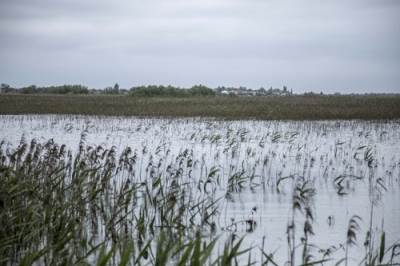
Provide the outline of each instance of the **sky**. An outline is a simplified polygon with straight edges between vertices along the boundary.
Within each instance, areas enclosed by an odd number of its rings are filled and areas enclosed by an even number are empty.
[[[173,0],[56,0],[0,0],[0,82],[14,86],[80,84],[93,88],[103,88],[117,83],[123,88],[141,85],[155,84],[188,87],[199,83],[212,87],[223,86],[246,86],[254,89],[286,86],[296,92],[310,91],[331,93],[400,92],[400,0]]]

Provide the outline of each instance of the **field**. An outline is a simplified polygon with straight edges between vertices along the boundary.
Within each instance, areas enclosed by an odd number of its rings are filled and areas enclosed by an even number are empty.
[[[179,117],[215,117],[225,119],[300,120],[333,119],[393,119],[400,118],[400,95],[362,96],[302,96],[248,97],[187,97],[183,98],[175,97],[153,98],[125,96],[67,95],[62,96],[52,95],[20,95],[0,94],[0,114],[73,114],[119,116],[146,116]]]
[[[288,121],[222,120],[207,118],[150,118],[70,115],[0,115],[0,179],[0,264],[89,265],[349,265],[400,265],[400,153],[400,120],[375,121],[353,120]],[[122,97],[93,97],[1,96],[0,101],[9,105],[0,109],[2,113],[22,112],[51,113],[62,102],[60,109],[67,113],[83,113],[159,115],[216,115],[225,118],[266,116],[269,106],[284,100],[284,118],[296,118],[295,112],[289,108],[289,103],[297,102],[299,112],[311,119],[317,118],[316,112],[301,105],[312,100],[328,108],[321,114],[344,118],[344,113],[324,98],[244,99],[217,98],[210,100],[217,105],[212,112],[200,104],[204,99],[134,99]],[[381,108],[382,112],[373,112],[373,118],[398,116],[397,98],[347,98],[346,105],[359,115],[365,113],[363,103],[373,104],[366,109]],[[186,103],[185,107],[150,110],[140,107],[141,100],[153,104]],[[225,107],[244,102],[266,106],[258,116],[252,106],[236,107],[229,117],[219,103]]]

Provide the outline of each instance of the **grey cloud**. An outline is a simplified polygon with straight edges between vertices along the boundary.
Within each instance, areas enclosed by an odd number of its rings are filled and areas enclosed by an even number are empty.
[[[0,59],[0,81],[17,85],[63,83],[84,83],[90,86],[103,87],[118,81],[124,86],[152,83],[172,84],[186,86],[201,83],[212,86],[223,85],[244,85],[252,87],[287,85],[299,90],[352,91],[382,91],[391,92],[399,90],[400,72],[400,51],[397,47],[400,39],[399,1],[345,0],[316,1],[252,0],[163,1],[159,0],[141,1],[73,1],[27,0],[15,1],[5,0],[0,3],[0,38],[1,42]]]

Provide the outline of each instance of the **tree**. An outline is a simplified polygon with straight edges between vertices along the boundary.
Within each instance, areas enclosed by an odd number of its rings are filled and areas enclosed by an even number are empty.
[[[2,82],[0,89],[0,93],[4,93],[8,91],[9,91],[10,87],[10,85],[3,83]]]
[[[30,85],[32,86],[24,87],[20,89],[22,93],[26,94],[37,93],[37,89],[36,85]]]
[[[200,84],[201,85],[194,85],[190,90],[189,88],[189,92],[191,95],[198,96],[213,96],[215,95],[215,91],[213,90],[212,89]]]
[[[110,86],[105,88],[104,91],[105,94],[119,94],[119,87],[118,83],[114,83],[116,84],[112,87]]]
[[[119,84],[117,83],[115,84],[113,89],[114,93],[117,93],[118,95],[119,91]]]

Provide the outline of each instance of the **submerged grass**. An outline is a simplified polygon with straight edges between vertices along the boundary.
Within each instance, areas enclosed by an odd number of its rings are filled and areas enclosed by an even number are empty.
[[[167,179],[154,176],[150,179],[142,180],[132,172],[132,164],[136,164],[136,157],[128,147],[117,159],[115,149],[104,150],[101,146],[94,147],[85,145],[83,133],[79,150],[77,155],[67,151],[65,145],[58,145],[51,140],[44,144],[38,143],[34,140],[27,144],[23,139],[16,150],[10,151],[1,143],[0,156],[0,265],[30,265],[34,264],[47,265],[128,265],[144,263],[156,265],[176,264],[181,265],[203,265],[207,262],[217,265],[228,265],[242,254],[248,252],[239,249],[241,241],[229,240],[221,256],[213,253],[217,237],[207,234],[211,229],[212,219],[215,213],[214,205],[216,200],[204,193],[193,198],[191,188],[185,180],[180,170],[172,171]],[[119,176],[118,183],[114,177]],[[186,158],[179,158],[180,162]]]
[[[354,96],[347,95],[341,96],[293,96],[249,97],[199,97],[181,98],[167,97],[157,98],[147,97],[84,95],[20,95],[0,94],[0,114],[72,114],[95,115],[130,116],[191,117],[195,116],[206,117],[213,117],[225,119],[253,119],[274,120],[283,119],[287,120],[344,119],[393,119],[400,118],[400,95]]]
[[[257,246],[243,246],[243,239],[236,230],[238,225],[243,224],[252,231],[256,224],[255,220],[232,221],[232,225],[223,230],[229,235],[225,238],[216,233],[217,221],[220,215],[220,199],[216,195],[216,189],[225,189],[226,200],[231,200],[232,195],[254,185],[252,175],[232,171],[226,183],[218,181],[219,168],[212,168],[197,179],[191,177],[190,173],[195,168],[190,150],[184,149],[170,163],[165,160],[143,162],[142,157],[148,152],[145,146],[139,152],[128,147],[119,154],[115,147],[106,150],[103,146],[91,146],[86,144],[87,131],[83,131],[77,153],[73,153],[64,145],[59,145],[52,140],[42,143],[22,139],[18,147],[10,148],[3,141],[0,146],[0,265],[141,265],[145,264],[156,265],[278,265],[273,255],[267,253],[264,244]],[[328,254],[332,251],[317,250],[322,256],[314,257],[316,247],[311,244],[309,239],[313,234],[313,206],[315,190],[312,182],[302,176],[282,177],[276,181],[276,188],[287,182],[292,186],[292,201],[287,230],[288,249],[289,253],[286,263],[290,265],[320,265],[335,259]],[[366,265],[398,265],[400,244],[387,245],[383,231],[377,247],[373,246],[371,235],[367,235],[366,254],[362,263]],[[354,215],[349,222],[345,243],[345,257],[334,262],[349,264],[348,248],[355,245],[359,227],[359,219]],[[370,149],[366,149],[363,162],[372,169],[374,160]],[[247,137],[242,129],[236,133],[239,141]],[[372,185],[376,184],[373,170],[369,179]],[[235,157],[235,143],[229,156]],[[136,171],[135,164],[140,164],[140,172]],[[251,156],[252,152],[248,150],[246,156]],[[344,182],[337,178],[336,183]],[[253,214],[258,209],[252,208]]]

